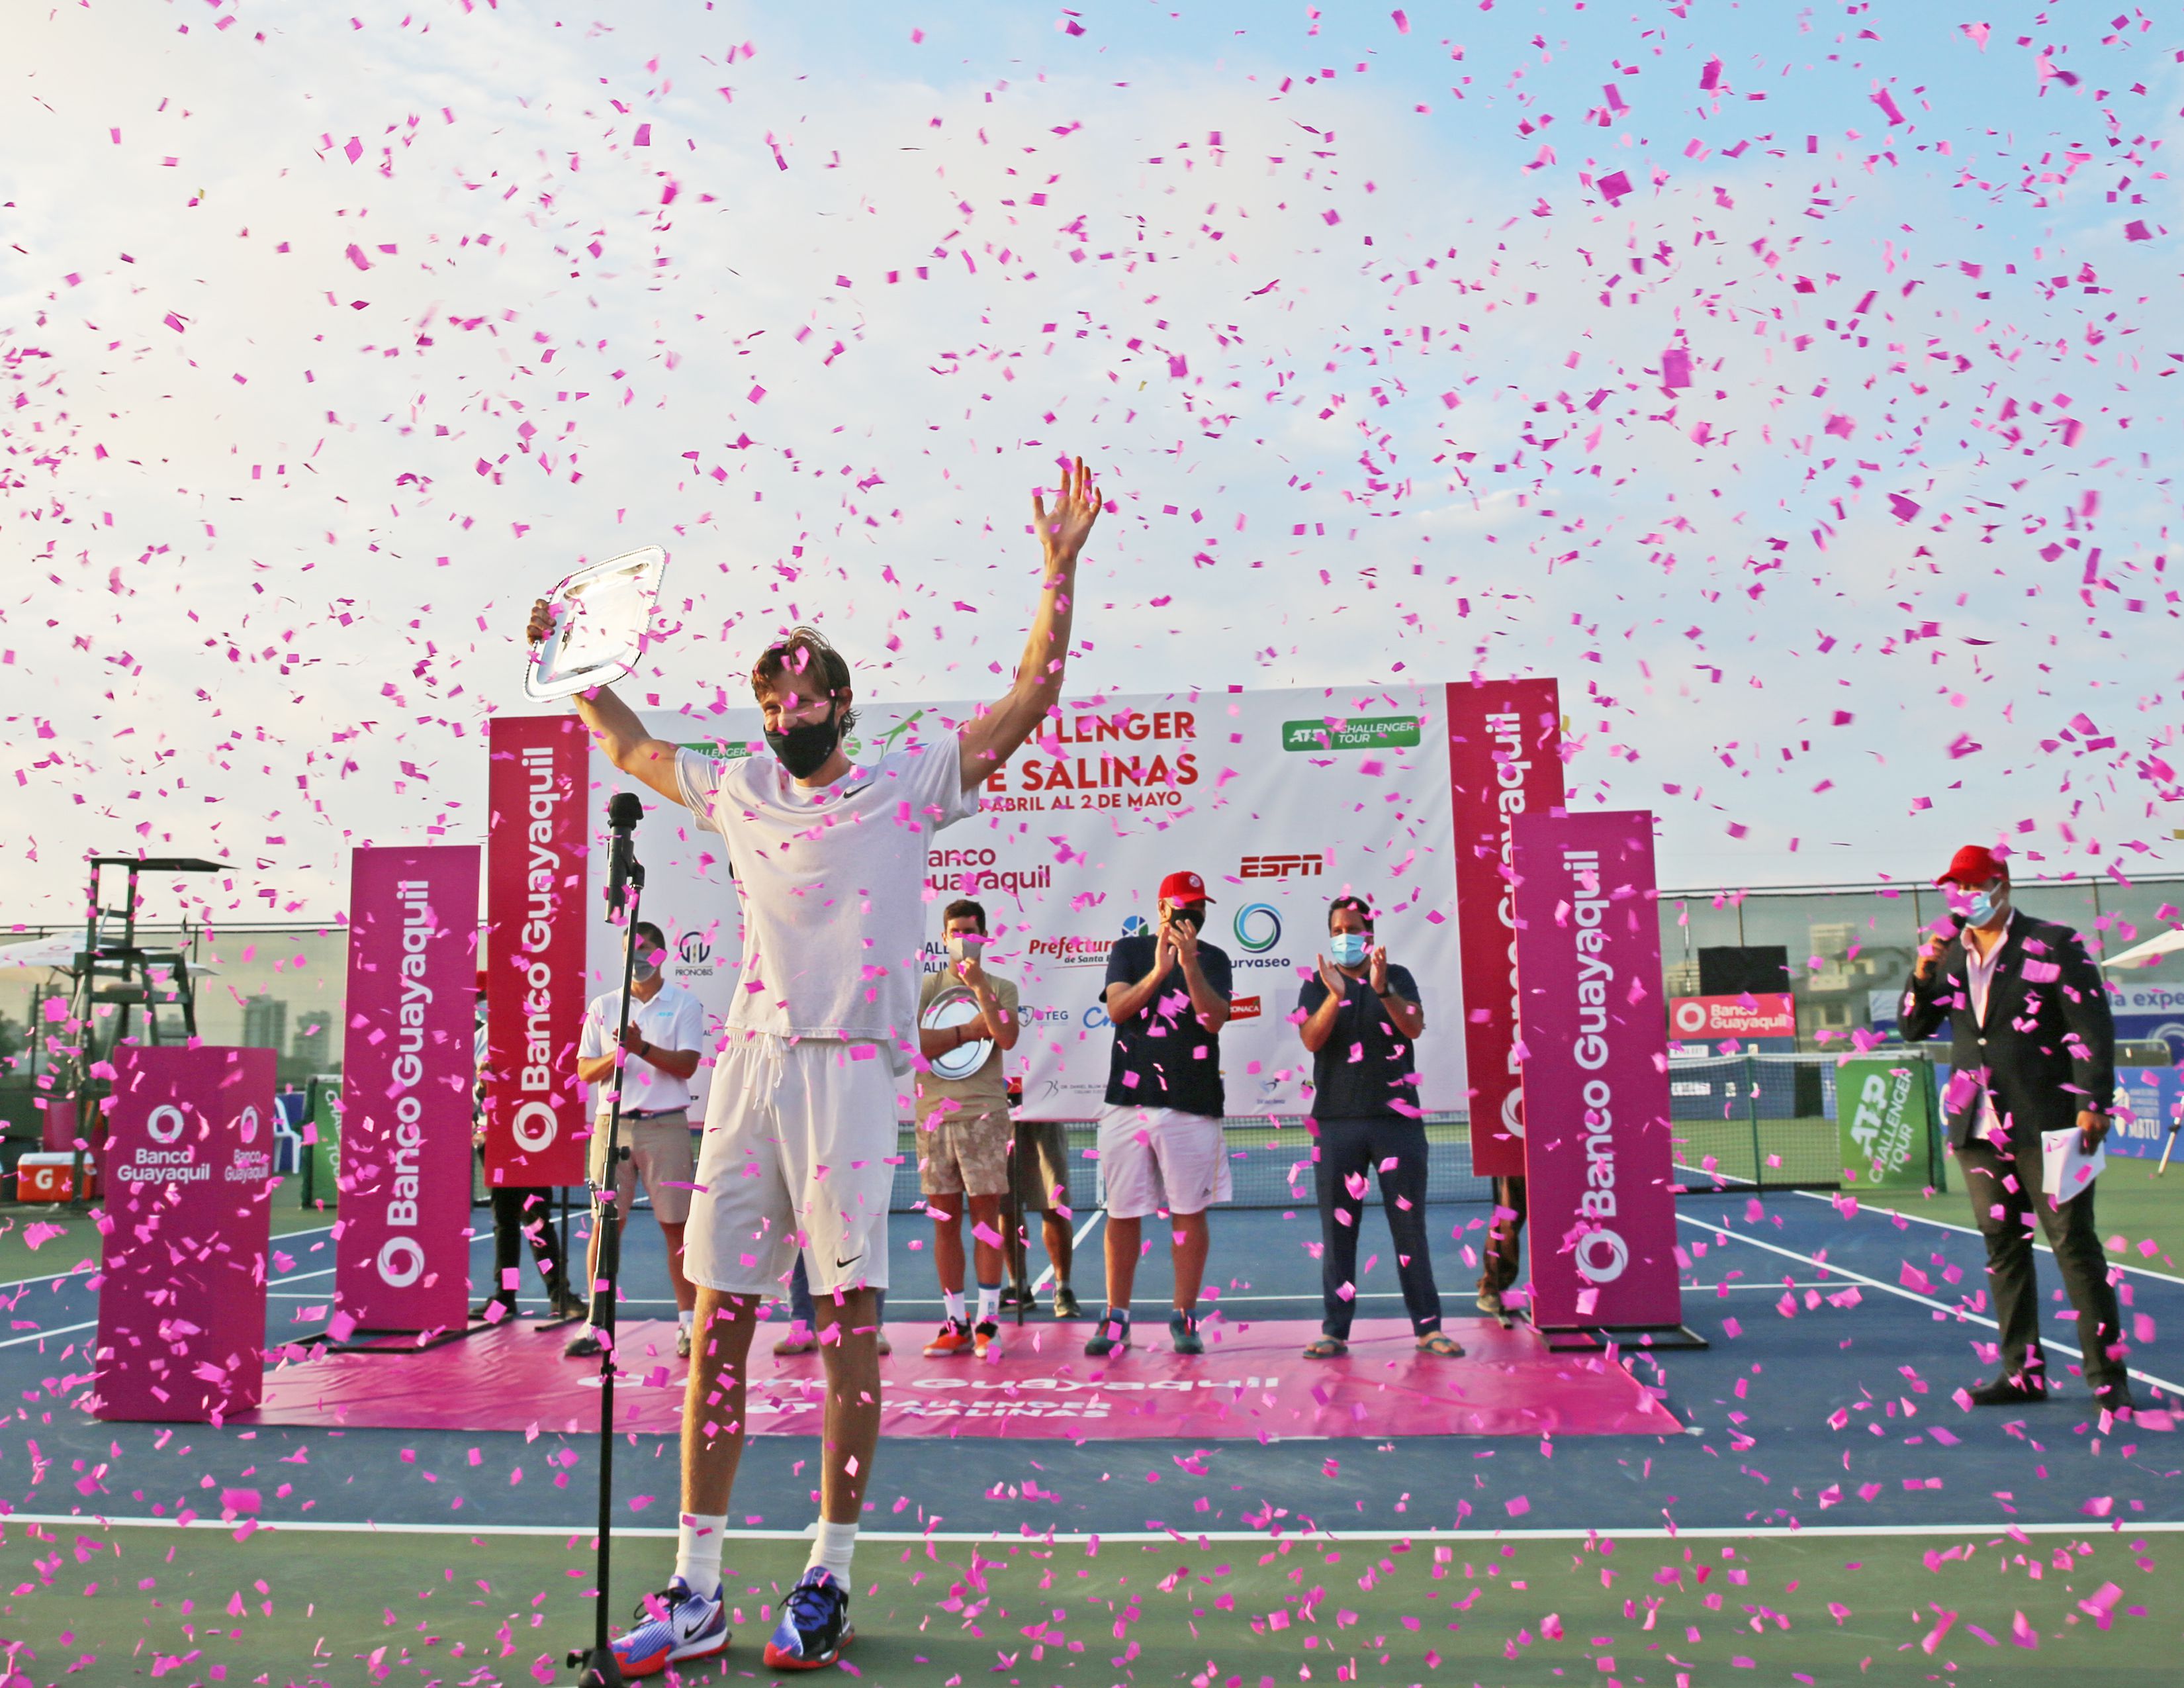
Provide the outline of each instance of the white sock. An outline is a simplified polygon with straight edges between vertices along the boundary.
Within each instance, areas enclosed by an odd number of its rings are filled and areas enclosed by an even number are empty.
[[[694,1311],[688,1309],[679,1309],[677,1318],[679,1329],[685,1333],[694,1330]]]
[[[694,1592],[710,1597],[718,1595],[722,1585],[721,1565],[727,1515],[699,1515],[683,1513],[680,1518],[675,1574]]]
[[[965,1296],[961,1291],[950,1292],[944,1290],[943,1296],[946,1317],[951,1320],[959,1323],[967,1322],[967,1313]]]
[[[981,1323],[994,1321],[997,1318],[1000,1285],[980,1283],[978,1286],[978,1320]]]
[[[817,1524],[815,1541],[806,1568],[823,1565],[845,1590],[849,1587],[854,1551],[860,1525],[854,1524],[842,1524],[822,1520]]]

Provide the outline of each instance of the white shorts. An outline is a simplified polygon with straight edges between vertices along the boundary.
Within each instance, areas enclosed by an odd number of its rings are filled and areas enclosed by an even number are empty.
[[[1111,1218],[1139,1218],[1162,1211],[1188,1216],[1233,1198],[1233,1180],[1220,1119],[1173,1109],[1109,1104],[1098,1117],[1098,1162],[1105,1207]]]
[[[888,1284],[888,1228],[901,1100],[884,1051],[871,1045],[732,1034],[714,1068],[685,1242],[684,1267],[690,1282],[725,1293],[769,1296],[782,1295],[800,1247],[814,1294]]]

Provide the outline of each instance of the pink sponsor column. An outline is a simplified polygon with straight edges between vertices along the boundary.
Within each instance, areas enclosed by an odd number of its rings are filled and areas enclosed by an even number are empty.
[[[1564,794],[1557,683],[1552,679],[1449,682],[1446,697],[1470,1138],[1474,1169],[1480,1177],[1518,1176],[1524,1172],[1523,1088],[1513,1054],[1516,1035],[1516,933],[1507,878],[1513,826],[1525,813],[1544,814],[1563,804]]]
[[[104,1170],[107,1230],[101,1275],[94,1411],[99,1418],[214,1423],[259,1404],[263,1373],[276,1067],[273,1050],[225,1047],[143,1048],[124,1045],[114,1052],[114,1089],[108,1106]]]
[[[1519,1000],[1535,1322],[1540,1329],[1672,1329],[1680,1324],[1665,1033],[1651,813],[1613,811],[1600,814],[1527,814],[1514,828]]]
[[[341,1217],[336,1266],[336,1330],[431,1331],[467,1324],[472,1099],[475,1074],[474,1010],[480,852],[475,845],[358,850],[354,855],[340,1163]]]
[[[499,716],[490,723],[489,824],[488,850],[488,1073],[485,1167],[488,1184],[517,1186],[572,1185],[585,1182],[587,1118],[583,1088],[576,1079],[575,1050],[585,1009],[587,847],[583,814],[591,750],[588,735],[574,716]]]

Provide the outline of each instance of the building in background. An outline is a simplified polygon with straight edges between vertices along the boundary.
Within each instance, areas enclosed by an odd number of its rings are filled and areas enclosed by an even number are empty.
[[[246,999],[243,1005],[243,1021],[241,1045],[244,1046],[274,1050],[277,1054],[286,1049],[288,1006],[285,1000],[275,998],[265,993]]]
[[[310,1011],[299,1014],[291,1047],[291,1061],[304,1076],[328,1073],[337,1070],[338,1056],[333,1037],[333,1015],[325,1011]]]

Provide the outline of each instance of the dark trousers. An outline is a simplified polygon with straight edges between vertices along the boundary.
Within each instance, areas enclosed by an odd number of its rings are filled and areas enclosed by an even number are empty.
[[[1323,1232],[1323,1333],[1346,1340],[1352,1323],[1358,1237],[1370,1178],[1376,1174],[1397,1261],[1399,1283],[1416,1333],[1422,1334],[1440,1329],[1441,1308],[1431,1267],[1425,1217],[1428,1148],[1423,1123],[1392,1116],[1317,1121],[1316,1185]]]
[[[1483,1270],[1479,1286],[1481,1291],[1498,1295],[1512,1288],[1518,1279],[1521,1237],[1527,1214],[1526,1178],[1520,1175],[1495,1178],[1492,1182],[1495,1208],[1511,1212],[1513,1218],[1491,1220],[1483,1253]]]
[[[2031,1372],[2037,1382],[2048,1381],[2039,1338],[2040,1312],[2031,1229],[2035,1213],[2055,1256],[2064,1288],[2075,1311],[2085,1380],[2092,1389],[2124,1379],[2125,1366],[2107,1351],[2120,1341],[2120,1314],[2095,1219],[2093,1184],[2055,1209],[2045,1199],[2042,1162],[2036,1145],[2010,1159],[1983,1139],[1972,1139],[1957,1149],[1977,1225],[1987,1245],[1987,1270],[2005,1374],[2013,1378]]]
[[[549,1296],[558,1295],[566,1280],[557,1229],[551,1221],[551,1188],[500,1185],[491,1188],[494,1240],[494,1269],[489,1296],[512,1298],[515,1291],[506,1287],[509,1273],[519,1267],[521,1242],[527,1236]]]

